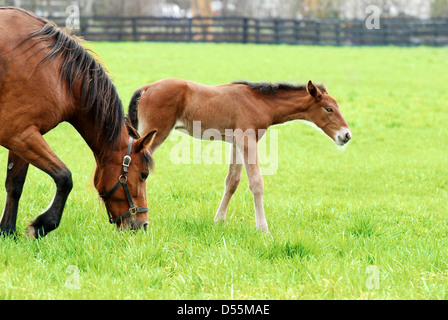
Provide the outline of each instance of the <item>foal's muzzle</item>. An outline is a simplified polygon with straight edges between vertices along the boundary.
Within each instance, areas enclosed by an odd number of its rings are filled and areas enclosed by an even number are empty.
[[[337,144],[342,146],[347,144],[352,138],[352,135],[349,129],[347,128],[342,128],[337,132],[336,136],[336,140],[335,138]]]

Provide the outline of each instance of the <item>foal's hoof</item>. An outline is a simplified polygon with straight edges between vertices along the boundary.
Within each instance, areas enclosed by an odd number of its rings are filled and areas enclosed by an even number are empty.
[[[267,225],[265,226],[261,226],[257,227],[257,230],[260,232],[262,232],[266,234],[266,235],[270,235],[270,233]]]
[[[225,219],[214,219],[214,223],[217,225],[221,225],[225,223]]]

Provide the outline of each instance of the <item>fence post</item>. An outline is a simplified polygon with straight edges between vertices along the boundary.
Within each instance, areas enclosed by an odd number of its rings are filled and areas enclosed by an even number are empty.
[[[138,41],[137,30],[137,20],[134,16],[132,19],[132,27],[133,41],[136,42]]]
[[[193,18],[188,18],[187,22],[188,32],[188,41],[191,42],[192,42],[193,38]]]
[[[276,19],[274,21],[274,43],[278,44],[280,43],[279,28],[279,21],[280,20]]]
[[[260,43],[260,21],[257,17],[257,19],[255,19],[256,29],[256,43]]]
[[[295,37],[296,43],[300,43],[300,23],[302,23],[298,20],[295,20],[294,25],[295,32],[293,33],[295,33]]]
[[[433,45],[436,46],[438,45],[438,41],[439,33],[438,23],[437,21],[433,21],[434,29],[434,41]]]
[[[316,42],[317,44],[321,44],[321,29],[320,22],[318,21],[314,22],[316,23]]]
[[[334,22],[336,23],[336,45],[340,46],[341,45],[340,28],[340,22],[338,21]]]
[[[365,45],[367,44],[365,38],[366,33],[365,31],[364,24],[365,23],[361,22],[360,23],[357,29],[358,29],[358,32],[360,45]]]
[[[412,46],[413,42],[412,40],[413,36],[413,26],[410,22],[408,25],[408,45],[411,46]]]
[[[248,43],[248,33],[249,25],[248,27],[249,21],[250,20],[246,17],[244,17],[243,20],[243,43]]]
[[[86,38],[86,36],[88,33],[89,23],[89,19],[85,19],[81,18],[81,36],[84,38]]]

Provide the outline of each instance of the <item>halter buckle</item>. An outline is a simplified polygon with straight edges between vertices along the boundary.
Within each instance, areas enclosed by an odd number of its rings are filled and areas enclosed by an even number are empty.
[[[131,160],[132,160],[130,156],[128,155],[126,155],[123,159],[123,168],[124,172],[127,172],[128,168],[130,165]]]
[[[133,208],[132,206],[129,210],[130,215],[132,216],[137,214],[138,213],[138,209],[135,205]]]

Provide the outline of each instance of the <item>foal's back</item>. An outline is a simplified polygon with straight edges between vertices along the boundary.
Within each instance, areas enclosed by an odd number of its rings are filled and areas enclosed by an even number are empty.
[[[139,90],[141,97],[138,106],[138,114],[139,130],[142,134],[151,128],[158,129],[158,138],[164,140],[173,128],[183,128],[193,135],[193,122],[201,122],[201,134],[208,129],[215,129],[220,131],[223,136],[226,129],[233,129],[266,128],[269,124],[269,118],[263,105],[259,103],[253,93],[247,86],[239,84],[227,84],[216,86],[209,86],[175,78],[171,78],[155,82],[143,87]]]

